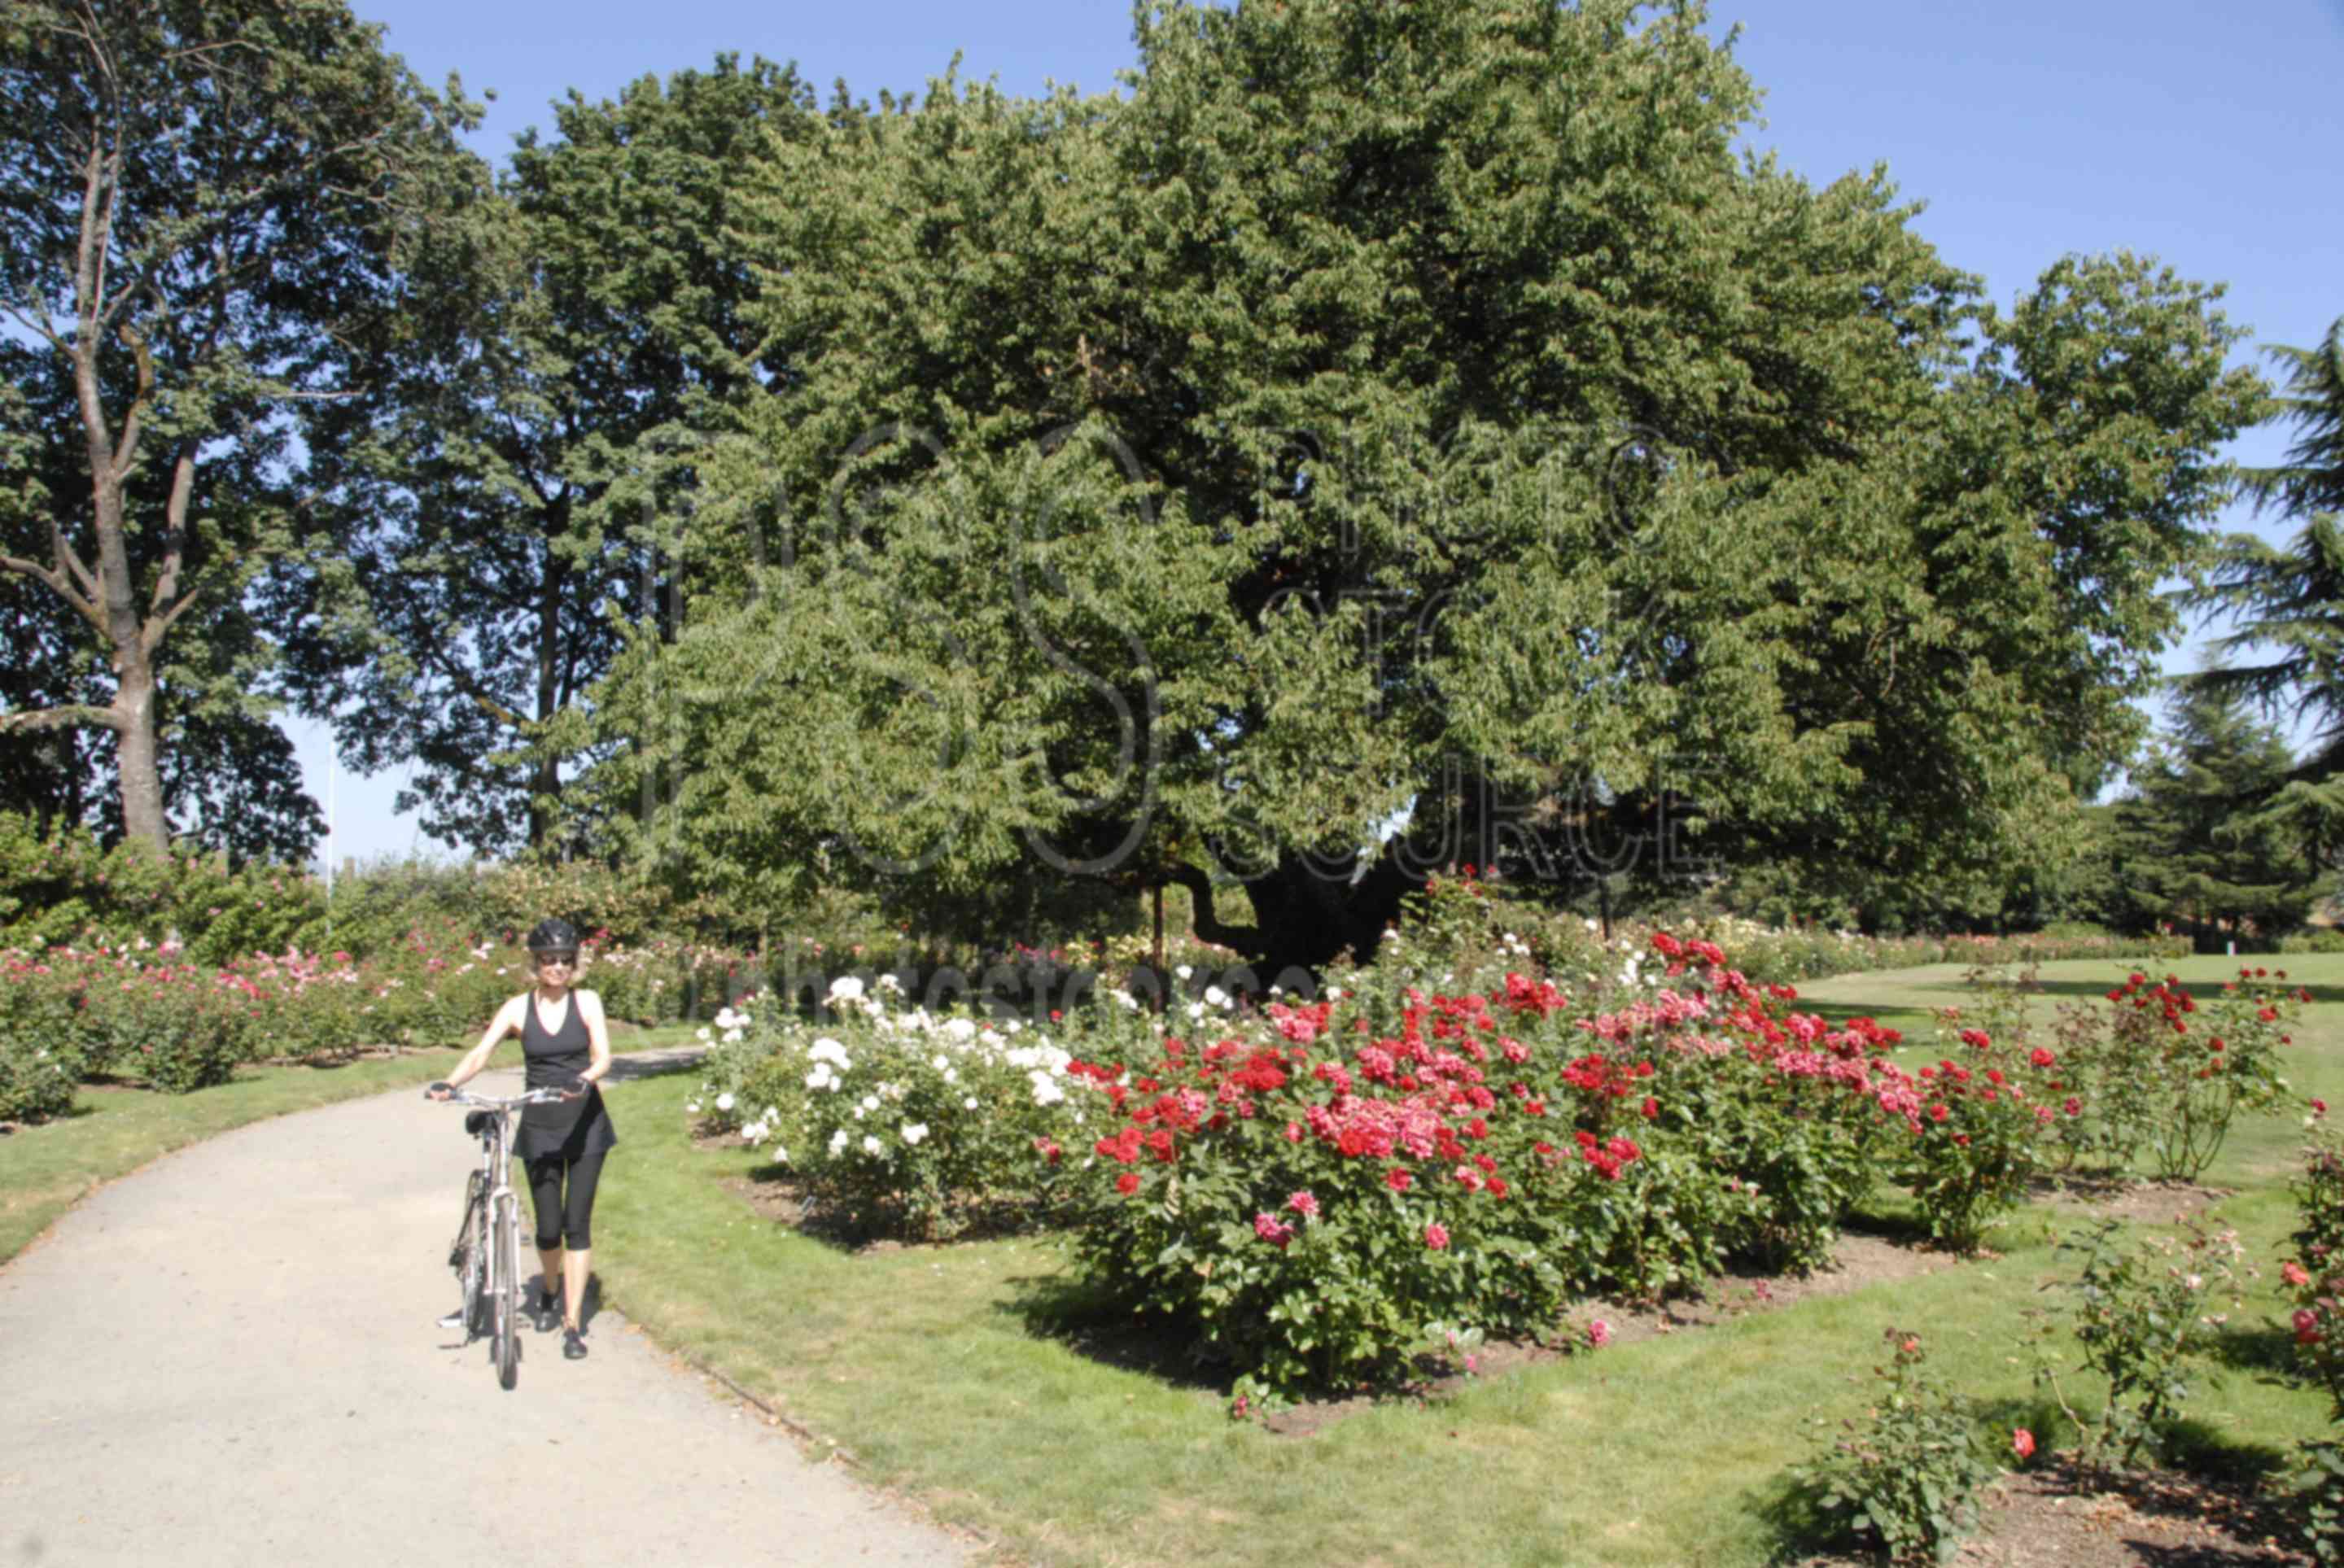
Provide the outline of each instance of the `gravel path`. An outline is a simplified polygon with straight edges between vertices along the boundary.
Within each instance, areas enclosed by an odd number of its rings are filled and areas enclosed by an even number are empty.
[[[455,1303],[445,1259],[472,1149],[455,1111],[405,1091],[249,1125],[169,1157],[96,1193],[0,1272],[0,1565],[330,1563],[348,1568],[448,1561],[571,1568],[663,1563],[924,1565],[969,1561],[955,1538],[897,1514],[837,1469],[809,1462],[792,1441],[660,1354],[610,1309],[591,1319],[589,1360],[565,1363],[557,1335],[528,1334],[516,1391],[498,1388],[483,1342],[464,1349],[433,1321]],[[518,1073],[486,1074],[484,1093],[518,1093]]]

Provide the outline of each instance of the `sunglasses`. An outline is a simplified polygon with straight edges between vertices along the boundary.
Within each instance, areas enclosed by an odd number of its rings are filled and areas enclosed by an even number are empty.
[[[540,968],[555,966],[574,967],[577,960],[576,951],[551,951],[535,954],[535,961]]]

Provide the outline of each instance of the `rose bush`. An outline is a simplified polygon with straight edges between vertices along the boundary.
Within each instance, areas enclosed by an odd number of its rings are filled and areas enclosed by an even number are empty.
[[[1845,1420],[1825,1453],[1793,1471],[1800,1488],[1841,1536],[1874,1544],[1892,1562],[1946,1561],[1977,1522],[1976,1496],[1999,1473],[1985,1452],[1975,1413],[1967,1402],[1943,1387],[1925,1372],[1926,1352],[1921,1337],[1903,1330],[1889,1329],[1889,1362],[1874,1370],[1884,1385],[1864,1421]],[[2022,1461],[2033,1453],[2033,1435],[2021,1428],[2014,1439],[2014,1453]]]
[[[1049,1037],[1014,1020],[995,1020],[905,1007],[892,976],[868,982],[851,975],[833,982],[826,998],[832,1018],[810,1020],[747,1001],[719,1015],[720,1040],[695,1109],[717,1130],[735,1131],[753,1144],[766,1144],[815,1201],[839,1211],[857,1229],[894,1231],[931,1239],[951,1235],[981,1218],[1029,1217],[1046,1201],[1068,1141],[1080,1135],[1086,1111],[1066,1105],[1071,1056]]]
[[[1591,1003],[1518,972],[1483,991],[1379,993],[1335,988],[1316,1003],[1280,1000],[1217,1030],[1170,1029],[1131,1055],[1089,1055],[1072,1068],[1102,1113],[1077,1195],[1076,1257],[1097,1285],[1141,1312],[1177,1321],[1240,1369],[1239,1392],[1250,1396],[1392,1376],[1413,1352],[1461,1332],[1544,1333],[1573,1297],[1598,1291],[1651,1296],[1701,1279],[1737,1255],[1820,1261],[1882,1157],[1928,1135],[1921,1082],[1886,1058],[1898,1037],[1862,1019],[1840,1029],[1788,1010],[1789,988],[1753,986],[1712,943],[1659,934],[1640,964]]]

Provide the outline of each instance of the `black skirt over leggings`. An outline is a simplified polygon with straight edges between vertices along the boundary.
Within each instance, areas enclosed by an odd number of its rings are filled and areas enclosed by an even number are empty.
[[[530,1188],[540,1251],[586,1250],[591,1246],[591,1221],[596,1187],[606,1153],[618,1141],[597,1086],[578,1100],[529,1107],[523,1113],[518,1143]],[[547,1029],[533,992],[525,1003],[522,1039],[527,1086],[568,1088],[591,1063],[591,1044],[574,994],[564,996],[558,1028]]]

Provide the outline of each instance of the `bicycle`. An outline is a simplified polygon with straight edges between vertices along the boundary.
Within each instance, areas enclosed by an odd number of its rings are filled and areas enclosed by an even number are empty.
[[[518,1109],[567,1098],[560,1089],[541,1088],[513,1098],[497,1099],[450,1090],[450,1101],[474,1107],[464,1121],[467,1133],[481,1140],[481,1165],[468,1175],[463,1218],[448,1258],[463,1294],[460,1312],[467,1346],[483,1336],[490,1340],[490,1362],[504,1390],[515,1388],[518,1373],[521,1291],[519,1198],[510,1182],[510,1117]],[[426,1098],[450,1086],[437,1082],[426,1091]]]

